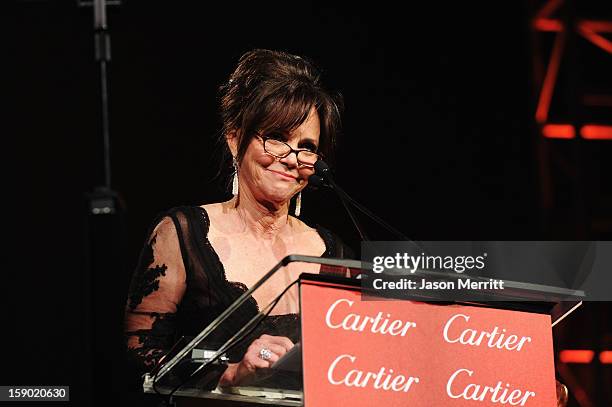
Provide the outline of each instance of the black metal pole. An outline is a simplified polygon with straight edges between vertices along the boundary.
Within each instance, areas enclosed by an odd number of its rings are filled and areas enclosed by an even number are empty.
[[[96,59],[99,63],[100,86],[101,98],[101,124],[103,140],[104,180],[104,185],[107,189],[111,188],[110,132],[109,125],[108,92],[107,64],[111,59],[110,37],[106,19],[106,0],[94,0],[93,4],[94,12],[94,31],[95,51]]]
[[[79,2],[80,6],[92,7],[94,18],[94,45],[96,66],[99,70],[99,81],[101,121],[100,125],[103,144],[102,154],[104,175],[102,180],[96,180],[94,192],[87,194],[86,216],[88,251],[87,249],[88,275],[86,289],[90,295],[88,311],[90,315],[88,335],[91,349],[90,362],[92,367],[91,380],[94,390],[98,384],[104,383],[105,391],[97,393],[88,400],[90,406],[123,405],[122,401],[127,397],[127,379],[123,331],[123,312],[127,294],[128,274],[126,264],[126,234],[125,206],[118,193],[112,190],[111,151],[109,109],[109,81],[108,74],[111,57],[110,37],[107,22],[107,6],[121,4],[116,1],[102,0],[95,0],[87,2]]]

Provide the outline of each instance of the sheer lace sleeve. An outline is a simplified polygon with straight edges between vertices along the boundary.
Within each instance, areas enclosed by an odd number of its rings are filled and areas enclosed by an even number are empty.
[[[133,276],[128,297],[125,316],[125,330],[129,358],[141,374],[151,370],[157,362],[174,343],[176,334],[176,318],[177,308],[180,303],[185,291],[186,285],[185,271],[176,229],[172,219],[166,217],[161,220],[150,234],[141,253],[138,265]]]

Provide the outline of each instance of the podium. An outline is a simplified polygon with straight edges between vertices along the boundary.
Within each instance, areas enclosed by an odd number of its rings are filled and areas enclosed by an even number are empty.
[[[345,403],[355,406],[369,406],[379,403],[390,406],[461,406],[487,405],[556,406],[552,327],[580,306],[584,292],[561,288],[507,281],[503,291],[482,293],[482,298],[449,301],[443,296],[417,290],[413,293],[402,292],[401,299],[379,295],[366,288],[370,265],[358,261],[291,255],[281,261],[195,337],[176,345],[155,371],[145,375],[143,386],[145,392],[173,398],[179,406],[226,406],[243,405],[324,406]],[[295,346],[275,363],[232,386],[220,387],[217,382],[228,364],[239,361],[244,350],[260,334],[292,337]],[[242,306],[266,290],[273,278],[284,278],[287,282],[285,290],[267,304],[260,304],[257,315],[244,315]],[[413,276],[450,282],[457,281],[464,277],[451,273],[417,271]],[[289,279],[296,264],[306,264],[314,272],[300,274],[296,280]]]

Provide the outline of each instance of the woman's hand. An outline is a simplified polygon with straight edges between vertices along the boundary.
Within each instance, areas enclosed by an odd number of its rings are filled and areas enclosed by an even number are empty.
[[[268,368],[294,346],[293,342],[289,338],[280,336],[264,335],[252,342],[240,362],[230,364],[222,376],[219,382],[219,386],[233,386],[238,385],[247,377],[253,374],[258,368]]]

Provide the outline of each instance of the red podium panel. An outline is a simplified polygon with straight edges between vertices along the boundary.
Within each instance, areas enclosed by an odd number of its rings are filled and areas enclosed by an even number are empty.
[[[301,287],[301,304],[304,388],[304,403],[306,407],[329,406],[480,406],[556,406],[551,319],[549,315],[465,305],[448,305],[407,301],[362,301],[358,291],[303,281]]]

